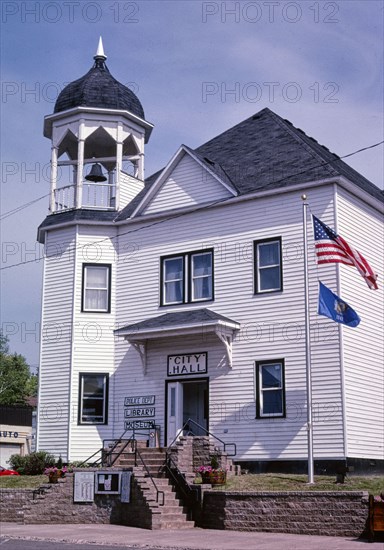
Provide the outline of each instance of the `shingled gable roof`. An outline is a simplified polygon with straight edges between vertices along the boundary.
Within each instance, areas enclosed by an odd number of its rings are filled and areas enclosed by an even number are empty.
[[[233,328],[240,328],[239,323],[206,308],[170,313],[147,319],[146,320],[123,327],[114,331],[118,335],[125,335],[129,334],[133,337],[140,337],[140,335],[149,331],[155,331],[162,330],[166,331],[176,328],[196,326],[201,327],[210,324],[225,324],[233,326]]]
[[[192,151],[201,159],[222,174],[223,172],[241,196],[256,191],[277,188],[339,176],[344,176],[355,185],[381,201],[383,197],[380,189],[319,143],[294,126],[287,120],[283,119],[268,108],[264,109]],[[159,171],[147,179],[145,187],[140,194],[123,209],[115,221],[119,221],[129,218],[162,171]]]

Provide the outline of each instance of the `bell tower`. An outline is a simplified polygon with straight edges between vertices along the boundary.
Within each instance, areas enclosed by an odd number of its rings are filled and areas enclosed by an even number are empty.
[[[153,126],[145,120],[143,107],[135,94],[127,87],[117,81],[108,70],[101,36],[91,69],[82,77],[67,85],[58,96],[53,113],[45,117],[44,126],[44,135],[51,140],[51,168],[50,215],[70,210],[120,211],[131,201],[144,186],[144,146],[148,142]]]
[[[79,450],[70,448],[73,440],[82,441],[87,453],[90,440],[95,450],[101,446],[103,440],[113,435],[113,399],[107,396],[114,395],[114,328],[117,315],[117,293],[119,246],[119,227],[115,223],[116,217],[144,187],[144,149],[153,127],[145,118],[143,107],[135,94],[111,75],[106,64],[106,56],[100,39],[93,65],[85,75],[67,85],[58,96],[53,113],[44,118],[44,135],[51,140],[51,178],[49,214],[38,228],[38,241],[44,245],[44,259],[41,325],[37,448],[49,451],[66,461],[80,459]]]

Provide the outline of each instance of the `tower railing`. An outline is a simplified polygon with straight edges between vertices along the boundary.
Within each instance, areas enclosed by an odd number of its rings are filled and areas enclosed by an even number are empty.
[[[108,183],[97,183],[85,181],[83,183],[82,199],[81,208],[104,210],[115,210],[115,186]],[[66,186],[60,187],[54,190],[54,196],[55,200],[54,212],[60,212],[76,208],[76,198],[77,184],[72,184]]]

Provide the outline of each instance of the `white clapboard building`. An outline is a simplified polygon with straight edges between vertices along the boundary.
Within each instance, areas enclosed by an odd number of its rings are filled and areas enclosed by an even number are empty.
[[[45,117],[44,134],[52,142],[50,211],[37,232],[45,251],[37,449],[50,451],[67,461],[84,460],[101,447],[105,439],[114,439],[135,429],[138,438],[145,438],[154,425],[161,447],[169,445],[184,425],[184,433],[200,435],[208,431],[224,441],[236,444],[236,461],[260,471],[267,465],[296,469],[307,460],[307,414],[302,194],[306,193],[311,212],[357,248],[378,274],[379,290],[370,290],[355,268],[334,263],[323,266],[316,265],[311,218],[307,220],[314,456],[316,468],[326,470],[333,460],[375,470],[383,466],[384,403],[383,352],[383,192],[325,147],[267,108],[193,150],[182,144],[162,170],[144,180],[145,147],[153,128],[135,94],[112,77],[106,65],[101,44],[89,73],[65,87],[58,97],[53,114]],[[346,327],[317,314],[318,279],[347,301],[363,319],[357,328]]]

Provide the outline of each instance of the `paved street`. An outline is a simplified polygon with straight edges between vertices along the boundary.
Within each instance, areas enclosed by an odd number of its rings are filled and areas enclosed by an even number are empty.
[[[303,535],[291,535],[280,533],[266,533],[223,531],[196,528],[185,530],[158,530],[153,531],[115,525],[99,525],[83,524],[61,525],[18,525],[14,523],[0,523],[0,550],[71,550],[77,548],[84,550],[101,550],[138,549],[155,550],[159,549],[176,550],[332,550],[358,550],[363,548],[367,549],[368,542],[352,538],[311,536]],[[377,542],[369,547],[373,550],[384,550],[383,542]],[[24,539],[21,541],[6,539]]]
[[[3,550],[74,550],[74,543],[67,543],[47,541],[43,541],[15,539],[0,538],[0,549]],[[76,544],[76,549],[81,550],[126,550],[128,546],[112,546],[78,543],[80,544]],[[142,546],[131,547],[131,550],[143,550]],[[146,546],[146,550],[156,550],[155,548]]]

